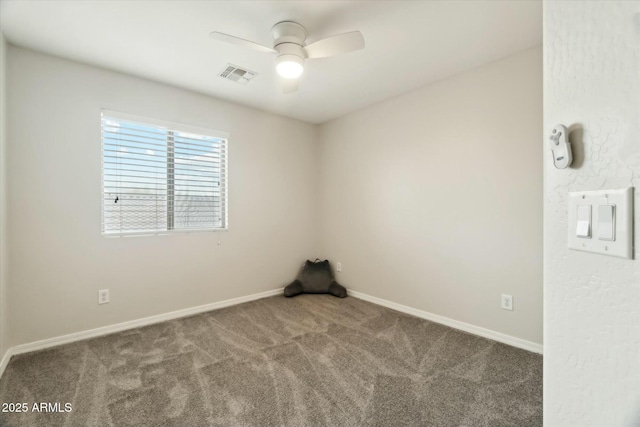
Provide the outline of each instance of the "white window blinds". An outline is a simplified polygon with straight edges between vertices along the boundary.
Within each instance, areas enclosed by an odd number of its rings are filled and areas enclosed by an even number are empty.
[[[102,202],[102,234],[146,234],[176,231],[227,229],[227,135],[216,131],[169,123],[164,123],[151,119],[141,119],[118,113],[102,110],[103,191]]]

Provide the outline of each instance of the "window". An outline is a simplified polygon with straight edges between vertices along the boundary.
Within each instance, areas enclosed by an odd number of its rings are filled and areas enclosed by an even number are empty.
[[[218,230],[227,228],[227,149],[228,135],[220,132],[183,125],[161,122],[151,119],[142,119],[114,112],[102,110],[102,163],[103,167],[102,232],[106,235],[164,233],[168,232],[196,230]]]

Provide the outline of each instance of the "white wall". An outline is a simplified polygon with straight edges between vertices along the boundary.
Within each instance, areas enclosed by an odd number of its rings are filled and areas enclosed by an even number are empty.
[[[7,295],[6,291],[7,275],[7,255],[6,210],[6,196],[7,192],[6,179],[6,127],[7,120],[6,97],[6,42],[2,33],[0,31],[0,361],[3,358],[8,348],[7,341]]]
[[[317,127],[187,91],[9,46],[8,51],[8,156],[8,185],[9,245],[11,260],[9,283],[11,296],[9,345],[15,345],[264,291],[290,283],[305,258],[315,256]],[[100,109],[103,108],[231,132],[229,150],[230,185],[229,232],[219,233],[223,245],[217,246],[218,234],[210,232],[145,237],[107,238],[101,237],[101,164]],[[97,306],[97,289],[111,288],[111,304]]]
[[[370,295],[537,343],[542,343],[542,164],[540,148],[542,123],[542,49],[538,47],[381,103],[326,124],[321,129],[321,255],[335,261],[343,261],[343,271],[337,279],[346,286]],[[500,310],[500,293],[513,294],[515,311]]]
[[[554,169],[549,157],[545,155],[544,204],[544,281],[545,299],[544,417],[546,426],[636,426],[640,424],[640,234],[640,24],[640,2],[604,1],[600,2],[544,2],[544,76],[544,129],[548,130],[558,122],[574,128],[569,137],[578,156],[571,169],[560,171]],[[635,187],[635,261],[569,250],[567,246],[567,192],[572,191]]]

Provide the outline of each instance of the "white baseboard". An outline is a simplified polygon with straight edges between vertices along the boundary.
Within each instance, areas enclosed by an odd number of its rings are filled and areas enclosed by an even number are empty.
[[[93,338],[134,328],[142,327],[161,322],[189,316],[280,294],[284,291],[280,288],[245,296],[189,308],[97,328],[15,346],[8,349],[0,362],[0,378],[12,357],[11,356],[45,349],[86,339]],[[356,291],[348,290],[349,295],[382,306],[442,324],[473,334],[497,341],[505,344],[542,354],[543,346],[539,344],[445,317],[375,297]]]
[[[441,324],[502,343],[529,351],[541,354],[543,353],[543,345],[515,337],[484,328],[421,310],[372,296],[356,291],[348,290],[348,295],[385,307]]]
[[[8,365],[11,358],[13,354],[12,352],[12,348],[9,348],[5,353],[0,361],[0,379],[5,370]]]
[[[93,329],[78,332],[70,334],[15,346],[8,349],[0,363],[0,377],[1,377],[10,359],[14,355],[21,354],[45,349],[68,343],[101,336],[134,328],[142,327],[161,322],[189,316],[238,304],[280,294],[283,292],[283,288],[279,288],[259,293],[194,307],[161,314]]]

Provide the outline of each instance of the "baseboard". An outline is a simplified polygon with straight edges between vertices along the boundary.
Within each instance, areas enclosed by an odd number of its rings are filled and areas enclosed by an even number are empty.
[[[348,290],[349,295],[363,300],[395,310],[454,328],[476,335],[539,354],[543,354],[543,345],[537,343],[525,340],[505,334],[435,314],[372,296],[356,291]]]
[[[97,337],[166,321],[189,316],[267,297],[282,294],[284,288],[280,288],[259,293],[212,303],[134,320],[78,332],[66,335],[15,346],[9,349],[5,355],[0,366],[0,378],[11,356],[45,349],[81,340]]]
[[[9,348],[5,353],[0,361],[0,378],[1,378],[6,368],[7,367],[12,356],[13,355],[12,348]]]
[[[82,340],[88,339],[175,319],[194,315],[267,297],[281,294],[284,289],[280,288],[259,293],[166,313],[79,332],[11,347],[5,353],[0,362],[0,378],[4,372],[12,356],[45,349]],[[543,354],[543,345],[456,320],[386,300],[356,291],[349,290],[349,295],[382,306],[438,323],[522,349],[537,353]]]

